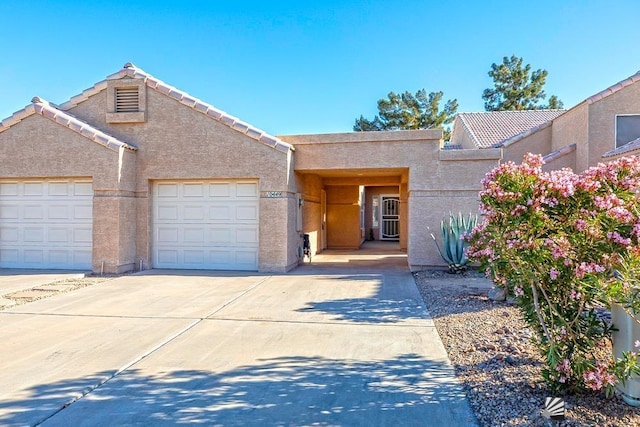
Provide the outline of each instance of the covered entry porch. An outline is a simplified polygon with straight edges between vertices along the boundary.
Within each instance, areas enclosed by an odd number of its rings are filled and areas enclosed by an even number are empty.
[[[451,212],[477,212],[481,178],[498,163],[502,153],[498,149],[475,150],[442,150],[442,130],[414,130],[386,132],[360,132],[335,134],[280,136],[282,140],[295,146],[294,177],[299,198],[298,211],[299,248],[301,252],[304,234],[308,234],[312,257],[326,250],[355,250],[368,241],[397,241],[399,250],[407,253],[407,262],[412,270],[443,264],[430,237],[431,231],[439,229],[440,220]]]
[[[299,174],[298,178],[301,190],[302,232],[309,235],[312,255],[327,250],[356,250],[366,241],[382,241],[395,242],[398,249],[407,252],[407,188],[408,170],[399,168],[380,170],[375,169],[349,170],[318,170]]]

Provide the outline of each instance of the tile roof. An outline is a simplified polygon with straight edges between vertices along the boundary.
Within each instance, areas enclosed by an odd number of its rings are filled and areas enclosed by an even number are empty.
[[[158,79],[127,62],[121,70],[115,73],[59,106],[63,111],[72,108],[88,98],[105,89],[109,80],[121,79],[126,77],[143,79],[147,87],[155,90],[225,125],[281,152],[286,152],[294,150],[293,146],[231,115]]]
[[[619,82],[588,98],[584,101],[590,104],[600,100],[624,88],[625,87],[637,82],[640,81],[640,70],[637,73],[631,76],[626,79]]]
[[[488,148],[497,146],[502,143],[523,133],[527,132],[552,120],[556,117],[565,112],[565,110],[520,110],[516,111],[503,111],[460,113],[457,114],[454,126],[454,132],[461,131],[455,128],[461,126],[469,135],[478,148]]]
[[[134,151],[138,149],[137,148],[114,137],[92,126],[61,110],[54,105],[38,97],[33,97],[32,103],[3,121],[0,125],[0,132],[2,132],[26,118],[34,114],[39,114],[48,119],[56,123],[66,127],[92,141],[116,152],[123,148]]]
[[[462,149],[462,145],[458,144],[445,143],[441,148],[441,150],[458,150]]]
[[[638,138],[617,148],[609,151],[603,154],[603,158],[613,157],[619,155],[629,153],[635,151],[640,150],[640,138]]]
[[[562,157],[572,152],[576,151],[576,144],[570,144],[548,154],[543,157],[543,161],[546,163],[549,163]]]

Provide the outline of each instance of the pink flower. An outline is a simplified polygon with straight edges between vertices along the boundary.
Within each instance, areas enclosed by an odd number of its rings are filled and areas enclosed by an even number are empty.
[[[608,232],[607,234],[607,238],[612,241],[623,246],[628,246],[631,244],[631,240],[632,239],[623,237],[617,232]]]
[[[588,273],[597,273],[604,272],[605,268],[595,263],[590,263],[582,262],[575,270],[575,274],[577,278],[582,278]]]
[[[560,275],[560,271],[554,268],[552,268],[549,273],[551,280],[556,280],[559,275]]]
[[[640,348],[640,340],[636,340],[634,344],[634,347],[639,348]]]
[[[609,373],[607,365],[599,361],[598,361],[593,370],[587,371],[583,373],[583,378],[586,387],[594,391],[602,390],[602,388],[616,383],[617,379],[613,374]]]

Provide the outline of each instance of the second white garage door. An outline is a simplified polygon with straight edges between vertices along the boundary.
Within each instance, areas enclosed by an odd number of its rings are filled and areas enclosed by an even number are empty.
[[[153,199],[153,227],[154,231],[153,258],[154,268],[199,269],[240,270],[258,270],[258,250],[259,218],[258,214],[259,198],[258,183],[254,181],[203,181],[201,182],[158,182],[154,184]]]

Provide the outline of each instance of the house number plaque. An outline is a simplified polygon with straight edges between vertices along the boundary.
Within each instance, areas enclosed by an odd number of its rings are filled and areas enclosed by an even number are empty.
[[[281,198],[282,196],[282,192],[278,191],[268,191],[270,192],[266,192],[266,197],[269,198]]]

